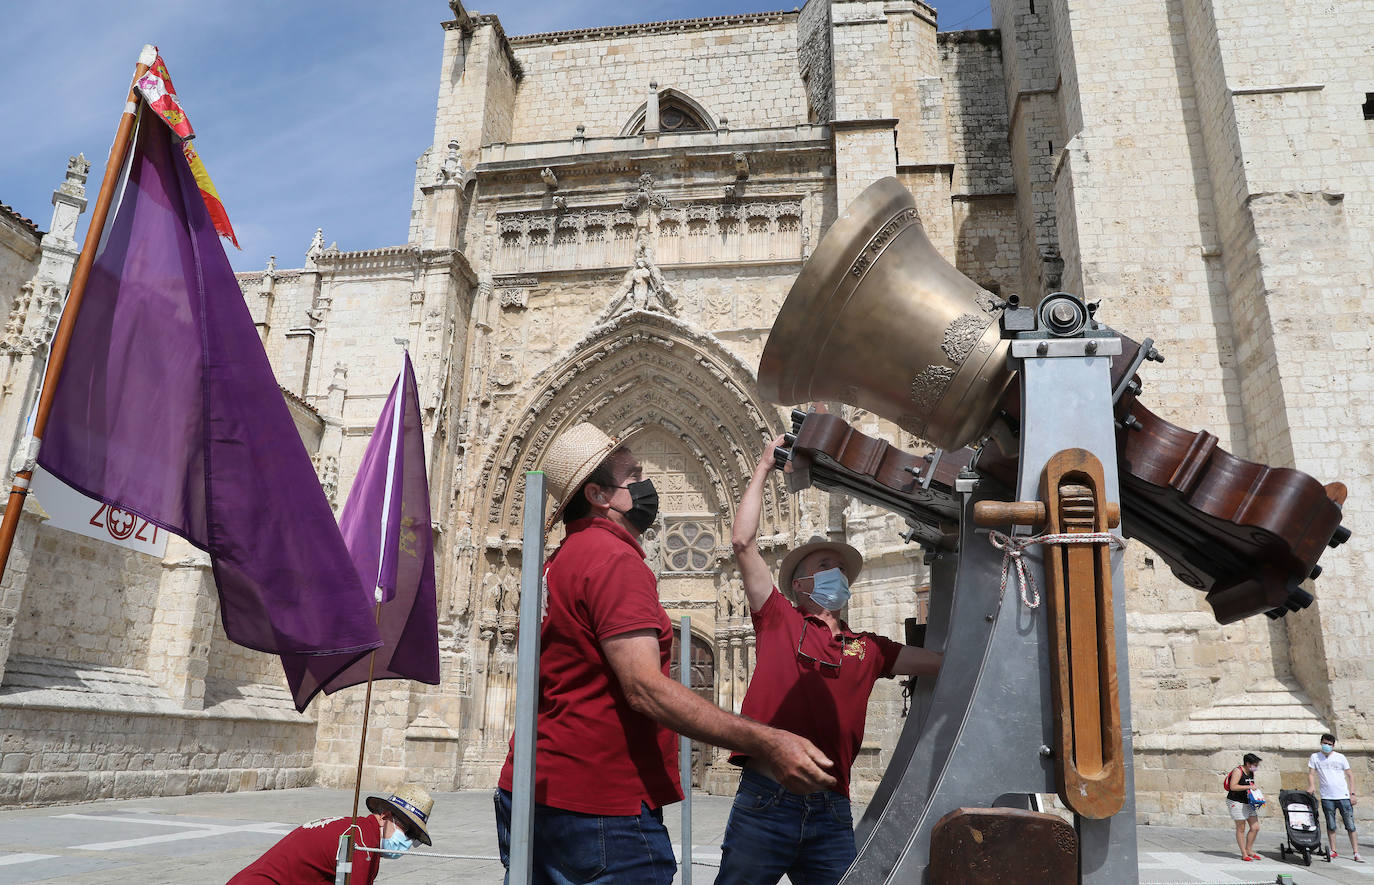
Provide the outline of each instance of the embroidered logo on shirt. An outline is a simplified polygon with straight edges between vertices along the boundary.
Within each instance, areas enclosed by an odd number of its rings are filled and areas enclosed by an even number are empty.
[[[864,639],[859,638],[851,641],[844,641],[843,646],[843,655],[848,656],[856,656],[861,661],[865,660],[866,650],[866,644]]]
[[[333,823],[341,819],[341,817],[331,817],[310,822],[302,825],[302,828],[306,829],[321,828]]]

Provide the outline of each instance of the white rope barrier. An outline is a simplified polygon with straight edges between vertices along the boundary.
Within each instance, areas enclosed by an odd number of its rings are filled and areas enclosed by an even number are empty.
[[[499,861],[500,857],[495,855],[489,856],[481,855],[450,854],[431,852],[421,852],[407,851],[402,856],[408,858],[435,858],[492,861]],[[388,854],[393,852],[379,848],[372,848],[356,845],[354,851],[376,854]]]

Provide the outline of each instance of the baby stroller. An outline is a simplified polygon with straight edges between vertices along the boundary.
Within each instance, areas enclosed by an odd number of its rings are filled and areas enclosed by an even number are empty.
[[[1279,800],[1284,819],[1287,843],[1280,845],[1281,856],[1285,859],[1288,853],[1301,854],[1305,865],[1310,866],[1313,852],[1318,853],[1330,862],[1329,853],[1322,849],[1320,824],[1318,817],[1319,807],[1316,800],[1310,792],[1295,790],[1281,790]]]

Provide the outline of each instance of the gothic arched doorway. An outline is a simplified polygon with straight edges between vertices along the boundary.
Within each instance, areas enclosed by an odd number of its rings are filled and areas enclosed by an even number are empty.
[[[689,652],[690,688],[709,702],[715,705],[715,657],[711,645],[699,636],[691,635]],[[691,788],[701,789],[704,782],[705,769],[710,760],[710,751],[694,740],[691,744],[692,763],[691,768]],[[675,625],[670,670],[670,676],[677,681],[681,681],[680,670],[680,629]]]

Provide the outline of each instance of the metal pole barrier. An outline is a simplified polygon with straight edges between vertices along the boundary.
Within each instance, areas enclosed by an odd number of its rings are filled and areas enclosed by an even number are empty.
[[[682,885],[692,885],[692,841],[691,828],[692,772],[691,741],[685,736],[680,736],[679,747],[680,776],[684,794],[682,809],[682,832],[681,843],[682,847],[681,878]],[[683,685],[691,690],[690,654],[691,642],[690,617],[684,616],[680,619],[679,640],[680,662],[680,677]]]
[[[334,881],[334,885],[348,885],[351,875],[354,850],[354,831],[350,829],[340,835],[336,856],[336,869]]]
[[[543,557],[545,544],[544,521],[546,490],[546,476],[542,471],[526,472],[522,550],[521,588],[516,668],[517,672],[509,881],[513,885],[531,885],[533,877],[533,843],[536,730],[538,703]]]

